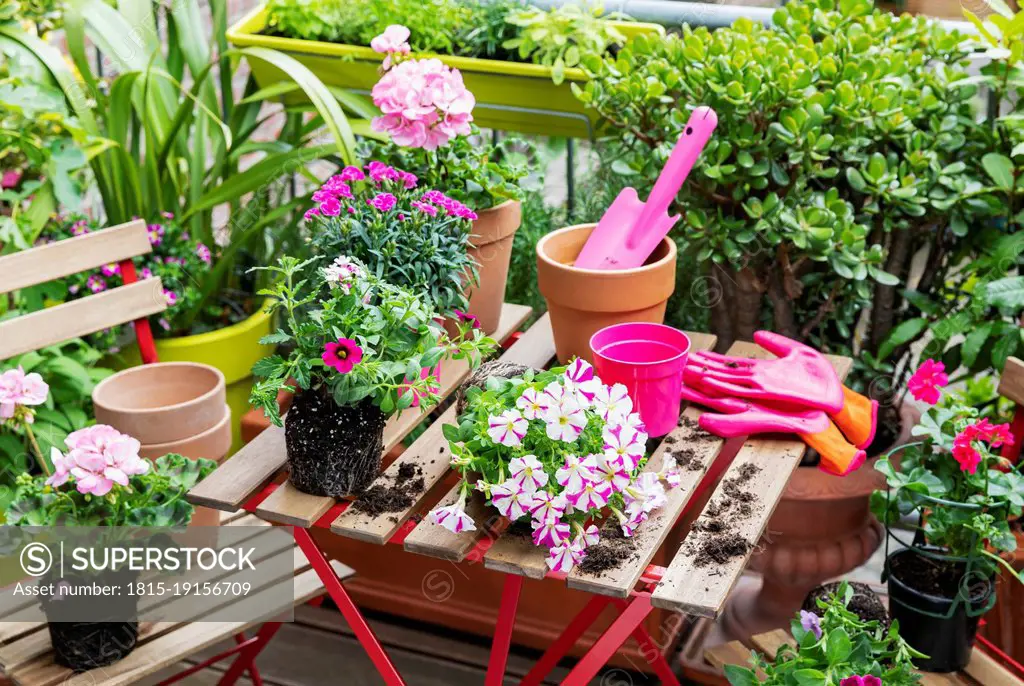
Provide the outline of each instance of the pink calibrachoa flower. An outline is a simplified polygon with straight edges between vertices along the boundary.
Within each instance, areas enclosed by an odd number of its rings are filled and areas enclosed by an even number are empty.
[[[541,418],[542,414],[548,409],[548,405],[542,404],[541,393],[531,387],[527,387],[516,401],[516,407],[520,409],[524,418],[528,420],[532,420]]]
[[[623,425],[606,426],[603,432],[604,446],[604,454],[609,458],[619,460],[628,471],[634,470],[645,453],[647,434]]]
[[[611,486],[607,483],[603,481],[585,481],[581,490],[577,493],[567,493],[567,498],[574,508],[580,510],[584,511],[603,508],[607,503],[612,494]]]
[[[460,73],[435,58],[405,60],[386,72],[371,91],[373,101],[383,114],[373,119],[371,125],[374,130],[387,133],[398,146],[432,150],[445,145],[455,136],[471,134],[470,125],[475,99],[465,87]]]
[[[27,408],[45,403],[49,393],[49,388],[40,374],[34,372],[26,374],[20,365],[0,374],[0,420],[12,420],[33,423],[33,411]]]
[[[334,369],[341,374],[349,373],[355,366],[361,362],[363,355],[362,349],[353,339],[342,338],[335,342],[326,343],[322,359],[325,365]]]
[[[570,524],[556,520],[558,519],[538,520],[535,519],[533,523],[533,541],[535,545],[542,545],[550,548],[560,545],[569,540],[570,531]]]
[[[628,391],[625,385],[617,383],[610,387],[603,385],[597,388],[593,400],[593,406],[600,416],[607,422],[619,423],[633,411],[633,404],[628,395]]]
[[[470,324],[472,329],[476,329],[480,328],[480,321],[477,316],[457,309],[455,309],[454,314],[458,321]]]
[[[498,415],[489,416],[489,427],[487,433],[493,442],[510,447],[519,446],[528,429],[528,422],[515,410],[507,410]]]
[[[576,401],[570,398],[563,398],[562,402],[548,409],[543,415],[543,419],[546,425],[545,429],[547,436],[551,439],[570,443],[576,440],[588,423],[586,414]]]
[[[907,386],[909,391],[914,398],[930,405],[935,405],[939,400],[941,396],[939,388],[946,386],[949,382],[948,376],[945,372],[944,364],[928,358],[922,363],[909,380]]]
[[[120,266],[116,263],[109,263],[101,267],[101,273],[103,276],[108,278],[116,275],[120,273]]]
[[[556,495],[544,490],[539,490],[533,494],[533,503],[531,509],[531,513],[535,522],[544,522],[555,521],[561,518],[567,509],[568,503],[564,495],[560,494]]]
[[[546,485],[549,477],[539,459],[534,455],[525,455],[525,456],[513,458],[509,463],[510,480],[518,484],[525,492],[534,492]]]
[[[514,521],[529,513],[533,500],[532,493],[526,490],[518,483],[511,479],[491,488],[491,501],[501,514],[509,519]]]
[[[574,566],[582,562],[586,554],[583,548],[574,543],[565,542],[561,545],[550,548],[546,564],[552,571],[564,573],[570,572]]]
[[[581,458],[575,455],[567,455],[565,465],[556,471],[556,481],[568,492],[578,492],[583,489],[585,483],[597,479],[594,471],[595,463],[594,457]]]
[[[106,290],[107,285],[104,279],[98,275],[94,274],[87,279],[87,286],[92,293],[99,293]]]
[[[878,677],[871,675],[866,675],[860,676],[854,675],[845,678],[840,681],[840,686],[883,686],[882,680]]]
[[[397,202],[397,198],[392,193],[380,193],[373,198],[368,200],[369,205],[382,212],[387,212],[394,208]]]

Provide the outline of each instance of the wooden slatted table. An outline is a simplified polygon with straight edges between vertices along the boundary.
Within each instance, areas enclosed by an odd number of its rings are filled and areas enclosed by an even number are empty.
[[[335,534],[378,544],[400,544],[409,552],[454,562],[477,563],[506,575],[486,684],[502,683],[523,579],[564,578],[568,586],[594,596],[521,683],[538,685],[608,604],[620,610],[618,617],[562,683],[581,686],[590,680],[630,635],[643,644],[656,646],[641,624],[655,606],[706,616],[716,616],[747,562],[781,496],[784,486],[806,452],[803,442],[781,438],[721,440],[696,426],[702,410],[686,407],[678,427],[660,442],[644,469],[658,472],[669,453],[685,464],[680,485],[668,492],[668,502],[637,529],[628,557],[618,565],[594,574],[578,568],[567,574],[553,574],[546,568],[544,552],[521,535],[504,535],[509,525],[475,493],[465,508],[478,528],[457,534],[420,520],[434,506],[455,501],[457,486],[446,491],[439,485],[450,472],[448,447],[440,427],[455,420],[455,409],[445,409],[374,482],[384,488],[394,483],[401,469],[410,467],[425,480],[422,490],[405,509],[371,516],[348,502],[302,494],[286,483],[279,486],[272,482],[286,464],[283,430],[271,427],[191,491],[191,502],[224,510],[243,506],[265,520],[293,526],[300,544],[322,558],[306,530],[312,526],[327,527]],[[746,487],[760,496],[758,506],[736,531],[747,543],[746,551],[717,566],[698,568],[685,541],[667,569],[649,564],[677,521],[711,488],[715,490],[699,521],[710,520],[709,508],[730,493],[730,481],[756,471]],[[555,354],[549,319],[544,315],[504,351],[500,359],[539,368],[549,365]],[[404,683],[371,633],[359,638],[389,685]],[[385,432],[385,452],[407,436],[423,417],[408,411],[390,421]],[[528,308],[505,304],[496,339],[506,341],[529,315]],[[470,372],[465,366],[449,365],[442,380],[442,397],[451,394]],[[648,651],[650,667],[668,684],[679,683],[659,650]],[[751,343],[736,343],[728,353],[748,357],[769,356]],[[716,338],[706,334],[689,334],[696,349],[712,349]],[[844,378],[852,365],[848,358],[830,358],[839,375]],[[352,601],[338,584],[342,605]]]
[[[977,684],[981,686],[1005,686],[1024,685],[1024,682],[1000,664],[991,656],[979,647],[974,647],[969,664],[962,672],[946,674],[919,672],[921,678],[918,683],[922,686],[971,686]],[[748,667],[751,651],[738,641],[734,641],[705,650],[705,658],[709,664],[720,670],[727,664],[737,664]],[[770,658],[775,656],[781,646],[792,643],[792,638],[786,630],[779,629],[774,631],[753,636],[751,640],[757,650]]]
[[[268,621],[268,608],[275,606],[276,591],[256,588],[245,598],[219,599],[212,602],[208,611],[213,612],[230,603],[235,605],[231,612],[258,618],[251,621],[198,621],[192,622],[154,621],[140,623],[137,648],[125,658],[109,666],[77,674],[55,663],[46,622],[40,611],[38,620],[0,624],[0,672],[18,686],[83,686],[99,683],[109,686],[118,686],[135,683],[212,645],[232,637],[239,637],[237,646],[163,682],[168,684],[209,665],[234,655],[238,657],[221,683],[231,684],[252,666],[252,661],[275,633],[281,622]],[[266,554],[291,557],[294,577],[294,603],[298,605],[313,600],[324,593],[324,585],[304,555],[292,544]],[[222,516],[221,523],[225,526],[270,526],[255,516],[240,511]],[[163,604],[177,602],[153,599],[148,606],[146,600],[140,601],[140,612],[167,609]],[[334,573],[341,578],[348,578],[354,571],[340,563],[333,562]],[[256,635],[246,638],[242,632],[262,622],[266,622]],[[211,581],[224,572],[210,572]]]

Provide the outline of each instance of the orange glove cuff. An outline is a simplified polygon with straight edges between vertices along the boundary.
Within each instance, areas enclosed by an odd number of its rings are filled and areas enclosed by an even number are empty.
[[[830,416],[849,441],[858,448],[864,449],[870,445],[874,439],[877,426],[878,403],[848,388],[844,384],[843,388],[844,398],[844,404],[839,413]]]
[[[813,434],[799,434],[805,443],[819,453],[821,459],[819,468],[828,473],[839,476],[844,476],[858,469],[866,461],[866,453],[849,442],[835,424],[831,424],[825,431]]]

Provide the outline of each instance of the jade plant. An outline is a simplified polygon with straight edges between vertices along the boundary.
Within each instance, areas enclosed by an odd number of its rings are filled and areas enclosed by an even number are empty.
[[[922,17],[898,16],[874,8],[871,0],[798,0],[776,11],[772,28],[742,18],[725,30],[685,27],[679,35],[634,37],[614,56],[583,60],[594,79],[574,88],[579,98],[599,115],[610,140],[604,151],[606,166],[640,188],[652,184],[689,117],[684,105],[710,105],[721,118],[717,129],[676,201],[683,218],[673,234],[684,253],[705,267],[700,279],[686,273],[682,291],[694,299],[690,310],[709,308],[710,327],[724,347],[764,326],[823,349],[857,354],[871,376],[905,361],[911,343],[939,325],[949,302],[959,308],[971,301],[958,282],[958,266],[984,255],[994,237],[982,230],[999,208],[984,159],[991,146],[971,104],[979,88],[964,66],[971,48],[964,36]],[[927,261],[923,277],[910,282],[910,259],[921,252]],[[925,321],[918,321],[921,306],[931,313]],[[1005,276],[1012,263],[1002,265],[995,274]]]
[[[665,504],[666,488],[678,485],[680,474],[673,458],[667,456],[660,472],[645,471],[647,434],[623,384],[605,385],[586,361],[577,358],[570,365],[545,371],[528,370],[513,379],[492,374],[482,387],[471,385],[465,392],[465,411],[459,416],[457,425],[445,425],[442,430],[450,445],[452,467],[462,475],[459,500],[452,505],[437,508],[430,513],[431,521],[454,532],[476,529],[464,506],[471,491],[478,489],[503,517],[530,525],[534,544],[548,548],[547,567],[566,573],[586,558],[588,548],[598,544],[602,533],[595,522],[605,518],[629,538],[652,511]]]
[[[471,209],[434,188],[420,186],[415,175],[374,160],[363,169],[349,166],[327,181],[312,197],[318,203],[307,212],[307,221],[314,245],[322,255],[342,254],[359,260],[374,277],[421,294],[427,305],[442,315],[451,316],[468,308],[464,291],[476,278],[476,265],[467,253],[472,222],[478,216]]]
[[[900,637],[898,621],[888,625],[876,619],[865,620],[847,608],[855,592],[847,582],[842,582],[835,593],[826,600],[817,599],[817,608],[812,611],[801,611],[799,616],[792,620],[790,629],[795,643],[782,645],[775,655],[767,657],[754,652],[751,668],[734,665],[725,665],[725,674],[731,686],[781,686],[786,685],[849,686],[911,686],[920,678],[913,670],[912,658],[922,656]],[[762,679],[755,670],[765,674]]]

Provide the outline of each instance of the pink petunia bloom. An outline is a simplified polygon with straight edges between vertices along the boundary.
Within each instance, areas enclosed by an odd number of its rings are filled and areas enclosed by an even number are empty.
[[[368,200],[369,205],[382,212],[388,212],[396,206],[397,199],[392,193],[380,193],[373,198]]]
[[[491,488],[491,502],[502,515],[514,521],[528,514],[533,503],[532,493],[524,490],[520,484],[511,479]]]
[[[322,359],[325,365],[333,368],[341,374],[349,373],[355,366],[361,362],[363,355],[362,349],[353,339],[342,338],[335,342],[326,343]]]
[[[562,402],[546,411],[543,416],[547,436],[551,439],[570,443],[575,441],[586,426],[588,421],[585,411],[572,398],[563,398]]]
[[[561,545],[550,548],[548,557],[546,561],[548,568],[555,572],[567,573],[571,571],[573,567],[582,562],[586,555],[585,551],[574,543],[566,542]]]
[[[549,406],[542,404],[541,393],[531,387],[527,387],[516,401],[516,406],[522,413],[523,417],[529,420],[539,419]]]
[[[596,471],[596,480],[607,483],[613,492],[621,492],[624,488],[628,486],[631,480],[630,472],[626,470],[619,458],[612,458],[606,455],[595,455]]]
[[[941,396],[940,388],[945,386],[950,382],[943,363],[928,359],[923,362],[908,381],[908,390],[914,398],[930,405],[935,405],[939,400]]]
[[[568,382],[573,385],[579,384],[593,379],[595,376],[594,367],[586,361],[577,357],[567,366],[564,373]]]
[[[575,455],[567,455],[564,466],[556,470],[555,479],[568,493],[581,491],[585,483],[597,479],[594,469],[596,465],[593,456],[582,458]]]
[[[464,531],[475,531],[476,527],[472,518],[464,512],[464,501],[460,500],[459,502],[452,505],[436,508],[429,513],[430,520],[434,523],[442,526],[453,533],[460,533]]]
[[[663,460],[662,470],[658,474],[659,478],[672,488],[678,487],[681,481],[681,471],[674,456],[667,453]]]
[[[593,400],[593,407],[605,422],[620,423],[633,411],[633,405],[625,385],[617,383],[610,387],[603,385],[597,388]]]
[[[579,531],[573,542],[580,547],[584,549],[597,544],[600,539],[600,535],[598,527],[593,524],[591,524]]]
[[[513,447],[520,445],[528,429],[528,422],[515,410],[506,410],[500,414],[489,416],[489,422],[488,434],[492,441],[498,444]]]
[[[561,518],[567,509],[568,503],[564,495],[558,494],[553,494],[547,491],[540,490],[533,493],[533,503],[531,507],[531,511],[534,521],[543,522],[553,521]]]
[[[607,503],[612,494],[612,490],[608,483],[601,481],[586,481],[579,492],[571,495],[567,494],[567,498],[572,506],[577,510],[586,511],[603,508]]]
[[[535,455],[527,455],[514,458],[509,462],[509,473],[512,481],[518,484],[524,491],[531,492],[537,491],[548,483],[549,476],[544,469],[543,465]]]
[[[603,432],[604,446],[604,454],[609,458],[619,460],[625,469],[631,472],[638,464],[645,454],[646,448],[647,434],[624,425],[606,427]]]
[[[549,547],[553,547],[558,546],[568,541],[570,533],[570,527],[568,523],[562,522],[556,519],[540,520],[535,519],[533,523],[533,541],[535,545]]]
[[[644,472],[632,484],[623,490],[623,495],[628,507],[640,508],[644,513],[648,513],[664,505],[667,500],[665,490],[656,474],[649,472]]]

